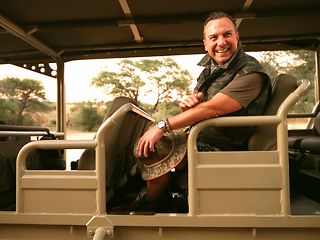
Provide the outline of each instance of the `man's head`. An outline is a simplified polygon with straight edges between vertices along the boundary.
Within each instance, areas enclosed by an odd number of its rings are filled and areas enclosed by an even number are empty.
[[[209,15],[206,20],[204,24],[203,40],[205,49],[211,57],[219,66],[229,61],[237,49],[239,40],[239,34],[236,28],[235,20],[228,15],[222,12],[214,12]]]

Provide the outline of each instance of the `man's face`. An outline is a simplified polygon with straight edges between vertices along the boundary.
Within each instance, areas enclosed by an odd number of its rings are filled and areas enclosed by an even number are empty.
[[[239,38],[239,34],[235,28],[231,20],[227,17],[223,17],[223,18],[212,20],[208,22],[204,29],[204,38],[203,42],[204,42],[205,49],[208,53],[215,61],[219,66],[229,61],[237,49]]]

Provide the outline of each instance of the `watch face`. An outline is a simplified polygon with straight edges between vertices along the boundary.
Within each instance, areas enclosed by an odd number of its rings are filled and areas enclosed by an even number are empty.
[[[165,127],[165,122],[164,121],[160,121],[157,123],[157,127],[161,129],[164,129]]]

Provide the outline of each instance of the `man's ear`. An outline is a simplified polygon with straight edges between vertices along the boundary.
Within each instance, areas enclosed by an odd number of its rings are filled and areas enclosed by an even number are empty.
[[[203,41],[205,51],[208,51],[206,46],[206,42],[204,38]]]

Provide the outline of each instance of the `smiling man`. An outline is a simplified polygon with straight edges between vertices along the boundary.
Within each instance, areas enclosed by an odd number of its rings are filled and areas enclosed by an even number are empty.
[[[270,79],[256,59],[244,53],[239,38],[239,34],[236,27],[235,20],[228,15],[222,12],[214,12],[209,15],[204,23],[203,38],[204,47],[207,53],[198,65],[205,67],[198,78],[196,86],[194,90],[194,94],[185,97],[179,105],[182,112],[175,116],[159,121],[158,124],[146,131],[137,144],[137,155],[147,158],[150,153],[156,151],[155,145],[165,134],[174,130],[191,126],[203,120],[229,115],[243,116],[264,114],[263,113],[270,91]],[[252,132],[252,127],[223,128],[211,127],[201,132],[198,138],[198,151],[235,150],[246,150],[249,138]],[[170,171],[152,179],[147,179],[147,194],[143,197],[124,207],[122,210],[137,211],[143,211],[166,212],[170,211],[171,196],[170,191],[167,187],[170,179]]]
[[[227,17],[223,17],[215,20],[214,21],[209,18],[207,22],[205,23],[204,28],[204,37],[203,41],[204,43],[205,49],[218,65],[221,65],[227,62],[237,50],[239,39],[239,34],[236,28],[231,19]]]

